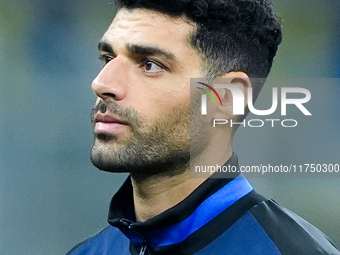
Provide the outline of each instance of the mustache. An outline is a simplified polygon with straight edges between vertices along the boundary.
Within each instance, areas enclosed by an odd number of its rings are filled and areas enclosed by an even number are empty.
[[[99,112],[104,114],[104,113],[108,112],[113,114],[117,116],[123,121],[129,125],[134,129],[138,128],[143,125],[142,124],[142,119],[139,115],[135,109],[129,108],[124,108],[120,106],[120,104],[114,101],[105,101],[101,100],[95,105],[94,106],[91,112],[91,121],[94,125],[95,121],[95,115]]]

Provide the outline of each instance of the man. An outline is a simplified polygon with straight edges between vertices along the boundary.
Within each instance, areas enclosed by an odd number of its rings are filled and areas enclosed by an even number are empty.
[[[263,83],[251,83],[249,78],[266,78],[269,72],[281,38],[281,28],[275,19],[273,11],[269,4],[262,0],[186,0],[180,1],[118,0],[119,11],[99,44],[100,57],[105,63],[101,71],[93,82],[92,88],[98,98],[92,113],[92,120],[95,138],[91,156],[92,163],[102,170],[112,172],[129,172],[130,176],[112,199],[108,219],[110,226],[72,249],[69,254],[226,254],[340,254],[334,244],[321,232],[297,216],[255,192],[245,178],[236,175],[231,178],[190,178],[190,165],[213,164],[237,167],[237,157],[232,151],[232,140],[235,129],[227,126],[214,129],[209,124],[213,118],[241,120],[238,116],[233,116],[231,91],[224,89],[217,89],[222,105],[210,104],[206,119],[198,115],[200,92],[194,93],[190,88],[190,78],[223,78],[243,91],[247,98],[247,88],[252,86],[255,94],[259,92]],[[194,96],[190,106],[190,93]]]

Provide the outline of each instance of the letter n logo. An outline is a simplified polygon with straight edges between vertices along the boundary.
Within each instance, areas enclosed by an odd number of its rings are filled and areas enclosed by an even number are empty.
[[[216,87],[214,88],[226,88],[230,90],[232,94],[233,98],[233,114],[236,115],[243,115],[244,113],[244,97],[243,93],[237,86],[229,84],[218,84],[214,86]],[[215,105],[217,105],[217,103],[211,92],[204,88],[198,87],[197,88],[202,90],[206,92],[206,94],[202,94],[201,97],[201,114],[206,116],[207,112],[207,95],[208,94],[214,101]],[[207,84],[201,82],[197,82],[197,83],[205,86],[215,93],[215,94],[218,98],[221,105],[222,107],[222,102],[216,90],[211,86]]]

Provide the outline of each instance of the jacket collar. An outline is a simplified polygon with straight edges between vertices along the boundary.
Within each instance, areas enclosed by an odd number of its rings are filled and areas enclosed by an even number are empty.
[[[111,225],[120,229],[131,241],[136,246],[142,246],[147,245],[153,249],[159,250],[179,244],[198,231],[231,206],[240,199],[250,193],[253,189],[252,187],[242,175],[237,176],[237,173],[234,179],[219,178],[210,178],[200,185],[197,189],[181,202],[175,206],[156,216],[144,222],[135,222],[133,198],[133,192],[130,178],[128,178],[120,189],[112,199],[109,212],[108,221]],[[236,154],[233,154],[231,158],[224,164],[238,167],[238,162]]]

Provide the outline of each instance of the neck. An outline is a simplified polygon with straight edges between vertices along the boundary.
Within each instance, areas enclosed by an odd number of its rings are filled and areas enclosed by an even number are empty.
[[[190,178],[190,169],[187,169],[184,173],[173,176],[156,176],[144,179],[136,179],[131,177],[132,181],[136,221],[143,222],[163,212],[179,203],[192,193],[195,189],[203,183],[208,178]],[[214,155],[206,153],[204,158],[200,157],[200,161],[223,165],[228,160],[232,154],[231,147],[226,147],[226,146]],[[210,160],[206,160],[208,156]]]
[[[190,171],[188,170],[182,174],[169,177],[161,176],[163,177],[157,177],[141,180],[136,180],[132,178],[135,212],[137,221],[142,222],[157,215],[174,206],[183,200],[199,186],[206,179],[200,178],[190,178]]]

